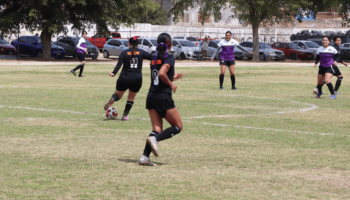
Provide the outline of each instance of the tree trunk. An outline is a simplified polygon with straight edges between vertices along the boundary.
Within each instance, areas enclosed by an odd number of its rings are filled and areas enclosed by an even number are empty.
[[[50,34],[48,30],[43,30],[41,34],[42,46],[42,54],[41,58],[38,58],[42,60],[51,59],[51,38],[52,34]]]
[[[253,52],[254,52],[253,61],[260,61],[259,56],[259,31],[258,33],[259,28],[259,24],[255,25],[253,25]]]

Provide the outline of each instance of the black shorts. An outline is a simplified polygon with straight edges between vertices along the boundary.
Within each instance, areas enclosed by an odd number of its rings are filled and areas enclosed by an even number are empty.
[[[167,110],[175,108],[175,106],[174,102],[172,98],[172,94],[170,93],[165,93],[151,92],[151,90],[148,94],[146,102],[146,109],[155,109],[159,115],[159,116],[163,118],[166,116],[166,112]]]
[[[133,92],[139,92],[142,86],[142,76],[136,76],[120,75],[117,81],[116,86],[116,90],[120,91],[124,91],[128,89]]]
[[[343,74],[341,72],[337,66],[333,66],[334,73],[333,74],[334,76],[338,76]]]
[[[318,74],[323,75],[325,75],[325,73],[331,73],[331,74],[335,73],[332,66],[328,67],[323,67],[319,66],[319,70]]]
[[[235,60],[231,61],[225,61],[220,59],[220,65],[225,65],[229,67],[230,66],[235,64]]]
[[[81,53],[76,53],[77,58],[78,56],[79,61],[85,61],[85,54]]]

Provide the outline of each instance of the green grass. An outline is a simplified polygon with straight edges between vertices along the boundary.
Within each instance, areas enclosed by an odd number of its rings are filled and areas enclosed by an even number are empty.
[[[85,78],[74,77],[68,72],[74,66],[0,66],[0,199],[222,199],[349,199],[350,193],[350,114],[350,85],[348,69],[342,68],[345,77],[336,100],[329,100],[328,87],[324,87],[324,94],[320,100],[311,93],[316,84],[317,71],[310,66],[292,67],[245,67],[238,63],[236,69],[237,91],[231,91],[228,70],[225,77],[224,90],[218,90],[219,67],[176,68],[176,72],[184,73],[184,78],[176,82],[179,90],[172,96],[184,122],[184,130],[174,138],[160,142],[160,157],[150,156],[156,167],[139,166],[137,161],[142,154],[146,138],[152,129],[145,103],[150,80],[148,67],[144,69],[143,87],[137,97],[128,122],[117,120],[105,120],[103,106],[114,91],[116,78],[108,77],[108,72],[114,69],[112,65],[87,65],[84,72]],[[113,105],[122,114],[126,101],[125,96]],[[170,126],[165,122],[164,127]]]

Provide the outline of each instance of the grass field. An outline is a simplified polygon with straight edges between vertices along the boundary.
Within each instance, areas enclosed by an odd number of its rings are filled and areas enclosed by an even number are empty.
[[[137,162],[143,151],[146,137],[152,130],[145,104],[150,78],[149,68],[144,69],[143,86],[130,113],[130,121],[105,120],[103,106],[114,91],[116,78],[108,77],[108,72],[113,70],[113,65],[100,65],[86,64],[84,78],[73,77],[68,71],[75,66],[0,66],[0,199],[207,199],[350,199],[350,193],[350,87],[350,70],[341,67],[345,78],[339,92],[343,94],[335,100],[329,100],[328,87],[324,87],[325,94],[318,100],[312,93],[316,80],[317,71],[311,65],[302,67],[284,67],[282,62],[279,67],[245,67],[239,64],[236,68],[237,91],[231,91],[228,70],[225,77],[224,90],[218,90],[219,67],[208,67],[176,68],[177,72],[185,73],[184,79],[177,81],[178,90],[173,97],[184,123],[184,130],[174,138],[160,142],[160,157],[150,156],[156,167],[139,166]],[[125,97],[113,105],[122,114],[126,101]]]

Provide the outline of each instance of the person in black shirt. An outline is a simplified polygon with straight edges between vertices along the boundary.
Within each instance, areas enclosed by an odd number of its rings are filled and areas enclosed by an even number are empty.
[[[156,156],[158,156],[158,142],[170,138],[178,133],[182,130],[183,126],[181,118],[172,98],[172,91],[175,93],[178,87],[172,82],[182,78],[183,74],[176,74],[174,69],[175,65],[175,57],[169,54],[171,47],[171,37],[168,33],[163,33],[158,36],[157,41],[158,45],[157,48],[157,52],[151,62],[151,84],[146,102],[146,108],[148,109],[151,120],[153,130],[147,139],[145,148],[143,154],[139,160],[140,165],[154,166],[149,157],[151,152]],[[165,118],[172,127],[163,130],[163,122],[162,118]]]
[[[122,118],[122,120],[129,120],[127,116],[129,113],[134,103],[135,96],[139,91],[142,86],[142,69],[143,59],[151,60],[152,58],[151,54],[141,49],[137,48],[138,44],[138,41],[136,37],[129,38],[129,46],[130,48],[122,52],[119,56],[118,62],[113,72],[109,72],[109,76],[114,77],[117,73],[123,64],[123,68],[117,81],[115,93],[111,97],[104,106],[105,111],[116,101],[121,99],[126,90],[129,89],[129,93],[128,98]]]

